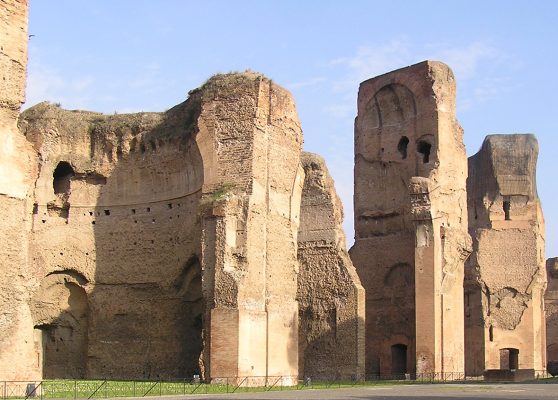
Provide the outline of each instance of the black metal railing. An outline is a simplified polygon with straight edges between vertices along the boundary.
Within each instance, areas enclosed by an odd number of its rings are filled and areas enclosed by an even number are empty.
[[[32,381],[0,381],[0,400],[25,399],[87,399],[129,397],[141,397],[171,395],[207,394],[289,390],[321,389],[362,386],[389,385],[426,383],[456,383],[474,380],[482,382],[483,377],[466,377],[463,373],[451,372],[438,373],[379,375],[356,375],[346,378],[337,377],[325,378],[306,377],[299,379],[289,376],[270,376],[232,377],[212,378],[211,382],[205,382],[197,378],[173,380],[110,380],[106,379],[86,380],[54,380]],[[558,383],[558,377],[554,377],[546,371],[535,371],[535,381],[542,383]]]

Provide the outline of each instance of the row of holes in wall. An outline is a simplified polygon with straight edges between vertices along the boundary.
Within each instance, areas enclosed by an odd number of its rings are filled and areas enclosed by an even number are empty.
[[[178,236],[174,237],[170,237],[168,240],[169,243],[178,245],[181,244],[181,238]],[[151,244],[155,244],[155,240],[151,238],[150,242]],[[139,242],[135,241],[133,243],[134,246],[137,246]],[[61,256],[64,256],[64,252],[59,252],[60,257]],[[85,256],[89,256],[89,252],[84,252]],[[159,243],[163,243],[165,242],[164,240],[160,240]],[[178,261],[180,261],[180,258],[178,258]]]
[[[111,214],[110,209],[102,209],[102,211],[88,211],[89,216],[110,216]],[[146,207],[144,208],[134,208],[130,209],[130,215],[138,215],[138,212],[145,210],[146,214],[151,212],[151,207]],[[38,214],[38,204],[34,202],[33,209],[33,214],[36,215]],[[166,208],[167,210],[173,209],[174,205],[173,203],[167,203]],[[177,208],[181,207],[181,203],[176,203]],[[154,223],[156,222],[156,218],[152,218],[151,222]],[[173,220],[173,215],[169,216],[169,220]],[[180,218],[180,214],[176,214],[176,218]],[[42,223],[46,223],[46,219],[42,219]],[[139,221],[136,219],[134,219],[134,223],[137,223]],[[95,224],[95,221],[93,219],[92,224]],[[87,212],[82,215],[87,216]],[[47,215],[46,211],[43,215]],[[69,205],[68,210],[69,212]]]

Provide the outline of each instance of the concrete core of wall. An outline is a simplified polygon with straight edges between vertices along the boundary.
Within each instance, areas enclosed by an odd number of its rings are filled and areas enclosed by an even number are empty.
[[[324,161],[320,156],[310,153],[302,153],[302,160],[305,176],[302,198],[298,244],[298,257],[300,265],[297,298],[299,305],[299,371],[304,371],[304,376],[314,379],[361,379],[364,374],[364,291],[354,267],[347,253],[345,237],[342,227],[343,209]]]
[[[545,370],[546,364],[544,305],[544,293],[546,286],[546,274],[544,262],[544,221],[536,186],[536,166],[538,146],[535,136],[526,134],[487,136],[479,152],[469,159],[469,177],[467,181],[470,234],[473,239],[473,252],[467,263],[465,282],[465,302],[466,364],[468,376],[481,375],[484,370],[511,369],[510,365],[520,369]]]

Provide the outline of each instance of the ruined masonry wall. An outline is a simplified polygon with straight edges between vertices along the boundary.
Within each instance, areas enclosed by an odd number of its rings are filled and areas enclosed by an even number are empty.
[[[323,159],[317,155],[303,152],[302,163],[305,174],[298,239],[298,258],[300,265],[297,297],[299,304],[299,371],[311,379],[342,379],[361,378],[364,374],[364,311],[365,293],[346,250],[345,237],[342,227],[343,211],[341,202],[335,191],[334,184]]]
[[[465,180],[467,167],[461,129],[455,118],[455,81],[451,70],[442,63],[427,61],[362,82],[359,90],[357,118],[355,124],[355,243],[350,253],[367,293],[367,341],[366,373],[399,374],[406,372],[463,372],[463,337],[461,328],[463,316],[462,289],[463,263],[469,252],[470,241],[467,230]],[[419,183],[412,181],[416,178],[424,179]]]
[[[186,377],[198,373],[210,378],[237,376],[291,376],[294,383],[298,377],[296,277],[299,265],[296,258],[298,225],[303,174],[300,166],[301,132],[291,95],[260,75],[248,73],[213,77],[187,101],[162,114],[150,113],[108,116],[89,112],[67,111],[43,102],[27,111],[19,127],[34,145],[42,160],[36,185],[33,212],[33,273],[40,285],[30,304],[37,337],[34,346],[38,357],[45,353],[51,376],[134,378]],[[64,364],[57,352],[70,353],[72,362]],[[69,307],[62,303],[51,307],[53,296],[67,300]]]
[[[206,125],[209,134],[221,142],[216,149],[218,159],[222,148],[244,159],[244,163],[251,168],[246,183],[242,174],[229,174],[230,195],[217,202],[204,218],[204,259],[208,260],[207,265],[215,264],[214,305],[208,317],[211,321],[211,377],[224,377],[227,370],[238,370],[237,376],[290,376],[294,384],[298,376],[298,324],[296,294],[296,278],[298,270],[296,255],[296,244],[303,177],[300,167],[302,135],[291,94],[266,79],[255,77],[231,86],[230,101],[226,102],[220,97],[207,104],[207,112],[201,111],[202,131]],[[250,120],[236,117],[248,109]],[[250,102],[249,106],[239,108],[238,99]],[[230,125],[220,123],[221,120],[230,121]],[[246,150],[236,150],[241,146],[246,146]],[[247,191],[237,190],[245,185]],[[230,168],[235,168],[236,163],[230,163]],[[247,161],[243,154],[251,156]]]
[[[30,276],[28,268],[28,233],[30,229],[32,202],[29,198],[36,169],[36,155],[29,144],[17,129],[17,121],[21,105],[24,101],[28,38],[27,33],[28,4],[26,0],[1,0],[0,5],[0,196],[0,230],[3,234],[3,239],[0,243],[0,333],[0,376],[4,379],[34,379],[38,377],[39,371],[33,347],[33,337],[32,320],[27,302],[30,292],[36,283]]]
[[[216,76],[191,93],[188,100],[164,113],[143,113],[108,116],[92,112],[63,110],[58,106],[42,102],[18,117],[25,87],[28,2],[0,0],[2,46],[0,56],[2,95],[0,99],[0,224],[6,237],[0,246],[2,277],[0,281],[0,379],[81,378],[164,378],[189,377],[196,373],[215,381],[224,376],[284,376],[283,384],[298,383],[298,236],[304,173],[300,161],[302,134],[291,94],[261,75],[249,72]],[[346,354],[338,356],[344,374],[362,369],[362,290],[339,241],[328,254],[340,261],[344,291],[336,306],[347,330]],[[305,249],[318,258],[319,251],[306,242]],[[264,383],[250,380],[252,386]]]
[[[35,190],[32,237],[33,275],[42,283],[31,302],[32,315],[40,335],[35,344],[38,358],[44,353],[48,358],[44,377],[83,377],[150,378],[188,376],[199,372],[198,359],[201,348],[201,273],[199,264],[200,228],[196,217],[203,179],[200,153],[186,131],[175,135],[168,129],[164,138],[156,129],[163,121],[161,114],[106,116],[94,113],[68,111],[43,103],[25,112],[20,127],[35,146],[42,160]],[[55,172],[62,161],[72,166],[74,175],[68,178],[68,187],[61,193],[56,193]],[[47,305],[56,296],[68,299],[68,305],[48,310]],[[56,352],[69,356],[72,361],[56,360]]]
[[[546,327],[547,341],[546,346],[547,362],[558,362],[558,258],[550,258],[546,260],[546,264],[548,284],[544,297],[545,307]]]
[[[536,165],[538,145],[534,135],[488,135],[478,153],[469,158],[468,200],[470,232],[473,239],[473,253],[467,262],[465,285],[466,307],[466,338],[467,374],[479,375],[486,369],[507,369],[509,363],[508,348],[519,350],[517,368],[541,370],[546,369],[545,328],[543,299],[546,286],[546,274],[544,262],[544,221],[536,187]]]

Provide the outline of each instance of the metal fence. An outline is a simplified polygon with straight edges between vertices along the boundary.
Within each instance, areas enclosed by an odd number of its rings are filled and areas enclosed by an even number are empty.
[[[87,399],[129,397],[139,397],[173,395],[209,394],[287,390],[319,389],[392,384],[431,383],[455,383],[473,381],[482,381],[483,377],[467,377],[462,373],[445,372],[441,373],[386,375],[376,375],[356,376],[346,379],[337,378],[325,379],[314,379],[310,376],[300,380],[284,376],[252,377],[233,377],[213,378],[211,383],[205,382],[198,379],[164,380],[145,380],[141,381],[121,380],[54,380],[32,381],[0,381],[0,399],[4,400],[13,399]],[[545,371],[535,371],[535,381],[547,383],[558,383],[558,377],[554,378]]]

